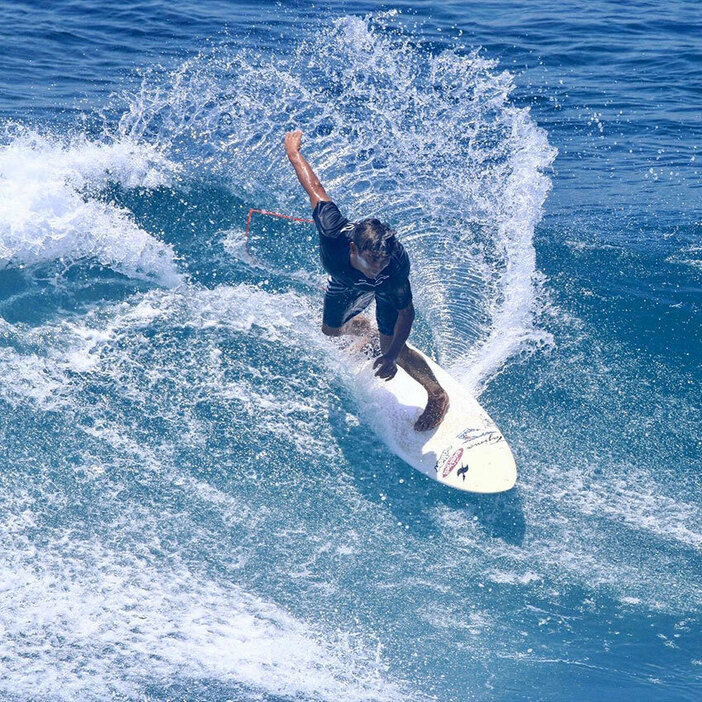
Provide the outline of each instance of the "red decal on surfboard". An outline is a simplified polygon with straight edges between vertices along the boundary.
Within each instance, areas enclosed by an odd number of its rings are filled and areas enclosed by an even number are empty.
[[[445,478],[448,476],[458,463],[463,453],[463,448],[459,448],[447,461],[443,469],[442,477]]]

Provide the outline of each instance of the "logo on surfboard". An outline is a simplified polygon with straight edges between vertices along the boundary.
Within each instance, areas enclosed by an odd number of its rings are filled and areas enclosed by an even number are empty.
[[[442,473],[442,478],[446,478],[456,466],[459,462],[463,454],[463,448],[459,448],[446,462],[444,465]]]
[[[479,430],[469,428],[458,434],[458,438],[462,440],[465,447],[468,450],[480,445],[487,444],[495,444],[505,439],[497,430]]]
[[[438,473],[440,465],[444,464],[450,454],[450,448],[444,448],[441,453],[435,464],[434,470]]]

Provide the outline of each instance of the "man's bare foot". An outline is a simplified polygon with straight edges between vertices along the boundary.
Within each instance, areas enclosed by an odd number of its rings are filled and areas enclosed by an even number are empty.
[[[443,389],[429,394],[428,401],[425,409],[416,422],[414,426],[415,430],[419,432],[436,428],[442,421],[449,407],[449,399],[447,393]]]

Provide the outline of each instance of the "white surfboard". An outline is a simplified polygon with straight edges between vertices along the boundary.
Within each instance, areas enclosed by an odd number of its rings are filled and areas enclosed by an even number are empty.
[[[372,360],[365,363],[359,373],[370,417],[374,427],[394,453],[410,465],[436,481],[459,490],[482,493],[495,493],[509,490],[515,485],[517,474],[515,462],[511,450],[498,428],[478,402],[451,376],[423,353],[412,347],[426,360],[439,382],[449,395],[450,407],[442,423],[432,431],[416,432],[413,425],[425,407],[427,399],[426,390],[399,367],[396,375],[390,382],[373,377]]]

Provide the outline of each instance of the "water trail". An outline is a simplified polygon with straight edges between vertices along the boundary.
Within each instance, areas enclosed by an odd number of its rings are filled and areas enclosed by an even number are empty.
[[[162,686],[167,691],[174,682],[196,688],[199,682],[217,682],[230,693],[235,689],[243,700],[261,699],[261,692],[293,698],[328,700],[407,700],[396,685],[378,680],[352,664],[352,651],[331,645],[274,604],[248,594],[235,585],[208,580],[175,558],[169,569],[151,564],[147,554],[114,552],[99,543],[81,542],[68,545],[63,538],[50,536],[47,549],[24,548],[32,557],[16,559],[10,567],[0,562],[3,607],[0,615],[5,653],[0,691],[17,698],[36,696],[66,699],[144,698],[144,694]],[[6,544],[29,547],[22,533],[27,524],[0,524]],[[148,522],[154,518],[148,512],[140,516]]]

